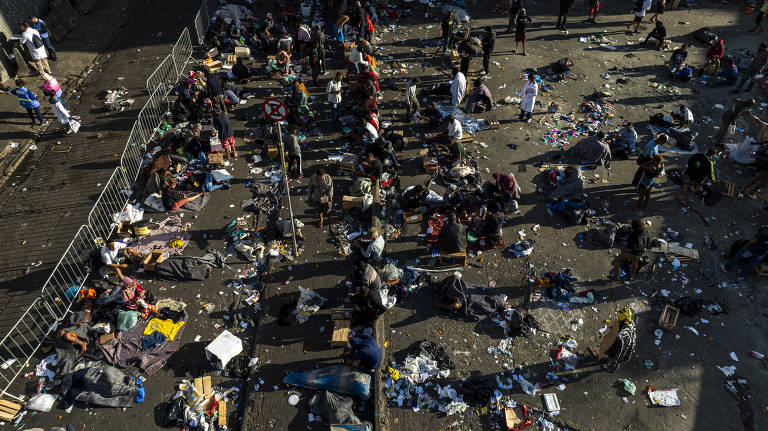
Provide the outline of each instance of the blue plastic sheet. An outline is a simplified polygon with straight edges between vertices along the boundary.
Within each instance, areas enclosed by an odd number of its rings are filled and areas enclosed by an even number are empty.
[[[478,120],[464,113],[461,109],[452,107],[448,104],[441,102],[437,102],[437,108],[441,113],[444,118],[451,115],[461,123],[463,132],[473,134],[480,130],[486,130],[490,128],[489,124],[484,120]]]
[[[352,368],[344,365],[338,365],[307,371],[302,373],[296,372],[291,372],[287,374],[283,381],[283,383],[306,388],[315,389],[325,389],[342,394],[357,397],[363,400],[368,400],[371,395],[370,391],[371,377],[369,374],[359,372]]]

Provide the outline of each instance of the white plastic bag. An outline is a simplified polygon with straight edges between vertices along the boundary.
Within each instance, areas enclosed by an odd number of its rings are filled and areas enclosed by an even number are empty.
[[[29,410],[44,412],[50,412],[55,401],[56,401],[57,397],[56,395],[48,394],[38,394],[30,399],[25,407]]]
[[[298,323],[302,324],[306,322],[312,314],[316,313],[327,300],[323,297],[311,290],[299,287],[300,293],[296,308],[296,315]]]
[[[73,133],[77,133],[78,132],[81,125],[81,123],[76,120],[72,119],[69,120],[69,125],[71,130]]]

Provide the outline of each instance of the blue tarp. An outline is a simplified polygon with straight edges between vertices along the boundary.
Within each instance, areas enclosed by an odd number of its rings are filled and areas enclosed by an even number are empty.
[[[346,395],[357,397],[363,400],[368,400],[371,395],[370,391],[371,377],[369,374],[359,372],[353,368],[343,365],[338,365],[307,371],[302,373],[296,372],[291,372],[287,374],[283,381],[283,383],[306,388],[315,389],[324,389]]]

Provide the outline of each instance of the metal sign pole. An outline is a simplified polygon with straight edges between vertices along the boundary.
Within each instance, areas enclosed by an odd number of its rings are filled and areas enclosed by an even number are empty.
[[[294,255],[298,257],[298,250],[296,238],[296,232],[289,189],[288,178],[283,142],[282,137],[281,122],[277,121],[277,125],[278,139],[281,163],[283,174],[283,179],[285,186],[285,193],[288,199],[288,204],[291,224]]]

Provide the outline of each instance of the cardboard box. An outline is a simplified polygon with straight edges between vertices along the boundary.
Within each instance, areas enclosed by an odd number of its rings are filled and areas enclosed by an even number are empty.
[[[209,153],[208,159],[209,163],[213,165],[214,164],[223,165],[224,163],[223,153]]]
[[[152,250],[152,252],[145,256],[142,262],[143,267],[145,271],[155,271],[155,265],[164,261],[164,250],[160,249],[156,250]]]
[[[208,63],[205,65],[208,70],[210,71],[214,71],[222,68],[223,67],[223,63],[220,61],[215,61]]]
[[[403,216],[406,223],[418,223],[422,221],[423,219],[423,214],[415,210],[413,211],[408,211],[403,213]]]
[[[132,230],[131,223],[129,222],[121,221],[119,224],[116,232],[116,236],[119,238],[128,238],[132,236]]]
[[[449,51],[450,55],[450,61],[452,62],[456,62],[460,60],[460,57],[457,49],[453,49]]]
[[[331,344],[332,348],[345,348],[348,344],[349,340],[350,320],[333,320],[333,329],[331,339]]]
[[[115,338],[115,337],[114,333],[109,333],[107,334],[103,334],[99,336],[98,340],[98,344],[103,344]]]
[[[363,197],[353,196],[348,196],[344,195],[342,199],[342,205],[343,209],[347,210],[352,209],[363,209]]]

